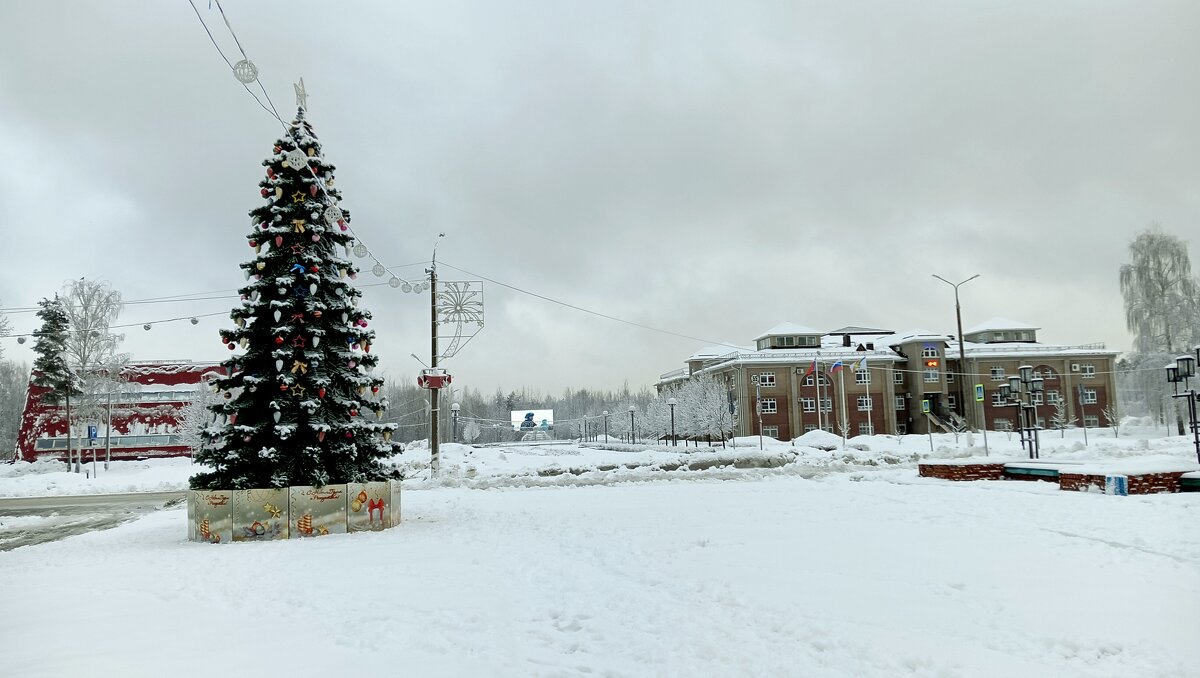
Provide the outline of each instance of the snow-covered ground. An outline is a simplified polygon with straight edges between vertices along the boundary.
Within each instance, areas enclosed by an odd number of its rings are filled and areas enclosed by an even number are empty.
[[[17,676],[400,675],[445,676],[1195,676],[1200,665],[1200,530],[1195,529],[1200,493],[1127,497],[1059,491],[1054,484],[1004,481],[956,483],[916,477],[913,457],[930,453],[927,437],[852,439],[866,450],[779,445],[697,453],[631,448],[600,450],[564,445],[525,449],[447,447],[442,479],[406,481],[403,525],[388,532],[217,546],[187,542],[183,508],[161,510],[122,527],[0,553],[0,637],[6,641],[0,674]],[[1191,446],[1180,438],[1098,438],[1085,449],[1070,437],[1044,440],[1043,458],[1128,461],[1151,456],[1195,465]],[[190,472],[186,460],[114,467],[111,488],[161,488]],[[29,478],[70,474],[7,468],[3,480],[8,495],[88,487]],[[937,457],[980,455],[944,437],[934,439]],[[1021,457],[1015,442],[993,435],[992,456]],[[709,464],[704,458],[738,462],[739,468]]]

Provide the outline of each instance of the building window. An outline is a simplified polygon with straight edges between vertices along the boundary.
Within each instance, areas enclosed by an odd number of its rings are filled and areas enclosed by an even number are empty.
[[[940,374],[939,369],[933,368],[924,370],[924,383],[938,383],[940,380]]]
[[[1083,391],[1083,396],[1082,400],[1083,404],[1095,404],[1098,402],[1096,389],[1092,388],[1085,388]]]
[[[817,425],[813,425],[809,424],[811,425],[805,425],[804,428],[804,432],[807,433],[813,431],[817,429]]]
[[[792,336],[783,336],[775,338],[776,346],[781,347],[792,347],[796,345],[796,338]]]
[[[776,386],[775,373],[773,372],[765,372],[755,375],[757,378],[757,384],[761,387],[767,388]]]
[[[1043,392],[1036,391],[1031,393],[1032,404],[1037,405],[1043,405]]]
[[[870,372],[865,369],[861,370],[855,370],[855,384],[870,384],[871,382]]]
[[[994,429],[998,431],[1013,431],[1012,423],[1008,418],[996,418],[994,421]]]
[[[874,428],[872,422],[863,422],[858,424],[858,431],[859,435],[874,435]]]
[[[954,383],[956,379],[956,374],[951,371],[947,371],[946,375],[946,379],[947,383]]]
[[[777,413],[777,405],[776,398],[762,398],[760,401],[760,413],[765,414],[773,414]]]
[[[898,410],[902,410],[906,409],[906,401],[904,396],[898,395],[894,397],[894,409]]]
[[[1038,429],[1045,429],[1046,423],[1045,419],[1038,416],[1036,425]]]
[[[774,425],[770,426],[762,426],[762,435],[766,437],[774,438],[778,439],[779,435],[779,427]]]
[[[827,386],[831,383],[828,377],[824,374],[819,374],[819,384],[822,386]],[[804,381],[804,386],[814,386],[814,375],[808,375]]]
[[[993,381],[1002,381],[1006,379],[1005,373],[1005,369],[1000,366],[992,366],[990,369],[990,379]]]
[[[997,390],[992,393],[992,404],[995,406],[1000,406],[1005,405],[1005,403],[1001,393]]]
[[[800,398],[801,407],[803,412],[807,412],[811,413],[816,411],[816,398]]]
[[[938,348],[935,346],[925,346],[922,351],[922,358],[935,358],[939,356]]]
[[[821,411],[827,413],[832,411],[832,398],[823,398],[821,402]]]
[[[906,423],[898,423],[896,427],[897,433],[899,435],[907,435],[907,427]]]
[[[872,397],[868,395],[859,395],[857,398],[857,407],[858,411],[872,411]]]
[[[1059,391],[1055,390],[1045,391],[1046,402],[1051,405],[1057,405],[1060,401],[1060,395]]]
[[[1081,364],[1080,369],[1082,378],[1094,378],[1096,373],[1095,366],[1092,364]]]
[[[946,406],[951,410],[956,409],[956,394],[947,394],[946,399]]]
[[[899,385],[904,385],[905,376],[903,372],[897,370],[893,372],[893,383]]]
[[[1084,425],[1085,427],[1094,428],[1099,428],[1099,420],[1098,416],[1094,415],[1085,415],[1083,419]]]

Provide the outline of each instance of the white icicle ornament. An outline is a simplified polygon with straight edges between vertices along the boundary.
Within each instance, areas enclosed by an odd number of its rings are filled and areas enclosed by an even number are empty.
[[[278,310],[275,310],[273,315],[274,319],[276,322],[280,321],[281,317],[281,311],[277,309]]]
[[[283,360],[279,359],[277,359],[275,363],[275,364],[277,371],[282,371],[283,365]]]
[[[281,412],[277,410],[273,412],[273,416],[274,420],[276,423],[280,422],[281,418]]]

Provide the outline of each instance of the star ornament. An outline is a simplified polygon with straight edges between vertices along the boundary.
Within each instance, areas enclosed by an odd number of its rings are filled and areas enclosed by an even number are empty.
[[[300,203],[304,202],[305,198],[304,193],[298,191],[292,194],[292,199],[293,203]]]
[[[296,386],[292,388],[292,391],[297,397],[302,398],[304,397],[306,389],[302,386]]]
[[[295,244],[290,247],[291,252],[298,255],[302,254],[304,250],[303,245]]]
[[[296,336],[291,342],[293,347],[298,348],[304,348],[306,344],[306,339],[302,336]]]

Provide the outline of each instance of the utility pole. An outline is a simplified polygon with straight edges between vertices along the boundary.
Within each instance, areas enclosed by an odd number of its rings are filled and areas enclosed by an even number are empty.
[[[431,266],[427,271],[430,276],[430,310],[431,332],[431,359],[430,366],[436,375],[439,351],[438,342],[437,290],[436,257],[437,244],[445,234],[440,232],[435,243],[431,260]],[[439,409],[439,388],[430,388],[431,417],[430,443],[431,457],[431,476],[436,477],[440,471],[439,437],[440,414]]]

